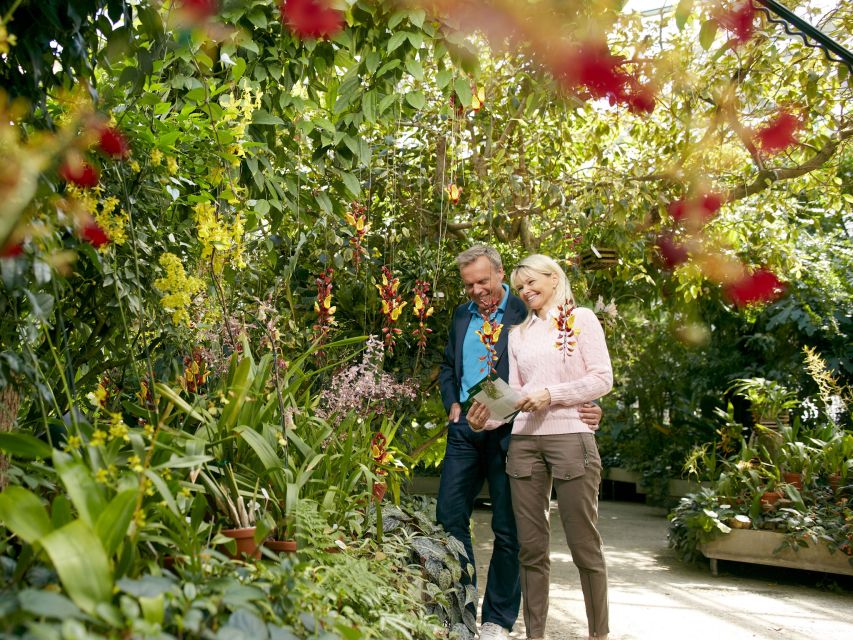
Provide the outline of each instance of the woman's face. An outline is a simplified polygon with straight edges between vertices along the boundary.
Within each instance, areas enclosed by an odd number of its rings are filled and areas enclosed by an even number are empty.
[[[538,313],[541,311],[546,312],[554,305],[555,292],[558,282],[557,274],[544,274],[524,268],[519,274],[516,283],[518,294],[530,309]]]

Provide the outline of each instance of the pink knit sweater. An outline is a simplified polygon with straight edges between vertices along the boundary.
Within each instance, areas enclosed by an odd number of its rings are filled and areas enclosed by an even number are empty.
[[[524,395],[547,388],[551,397],[550,406],[533,413],[521,412],[515,418],[512,433],[520,435],[547,435],[592,431],[578,418],[577,405],[598,399],[612,390],[613,380],[612,367],[602,328],[594,312],[586,308],[578,308],[573,311],[576,346],[573,351],[565,355],[555,346],[559,336],[554,322],[557,312],[554,308],[545,321],[534,315],[530,320],[512,328],[509,337],[509,385]]]

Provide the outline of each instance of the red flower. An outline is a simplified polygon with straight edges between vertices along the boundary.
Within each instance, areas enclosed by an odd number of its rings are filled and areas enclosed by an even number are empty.
[[[706,194],[688,199],[675,200],[669,204],[668,209],[671,216],[677,221],[688,220],[697,220],[704,223],[713,218],[723,204],[723,199],[721,195],[717,193],[706,193]]]
[[[580,85],[586,87],[593,98],[616,97],[623,94],[627,76],[618,69],[621,59],[611,54],[606,44],[602,43],[584,43],[577,47],[563,67],[561,75],[568,84],[573,86]]]
[[[178,10],[187,18],[193,22],[203,22],[217,13],[219,8],[219,4],[218,0],[180,0]]]
[[[688,259],[688,251],[683,245],[677,244],[671,234],[664,234],[657,237],[656,245],[664,261],[666,267],[670,269],[684,262]]]
[[[79,236],[94,247],[98,248],[110,242],[110,239],[103,229],[96,222],[88,222],[82,229]]]
[[[738,43],[743,43],[749,40],[752,36],[754,32],[754,22],[755,10],[752,5],[750,0],[744,0],[728,9],[719,8],[714,17],[719,25],[733,34],[733,39]]]
[[[768,302],[776,299],[781,296],[784,291],[784,285],[775,274],[768,270],[762,268],[734,283],[727,285],[724,289],[725,294],[736,306],[741,307],[757,302]]]
[[[22,254],[24,250],[23,242],[19,242],[15,244],[8,243],[0,249],[0,258],[4,259],[9,258],[14,258]]]
[[[793,115],[786,112],[782,112],[773,119],[769,124],[755,132],[754,137],[757,146],[767,153],[774,153],[782,150],[796,143],[797,141],[795,134],[801,126],[801,122]]]
[[[634,78],[629,78],[626,90],[623,93],[620,100],[626,104],[631,112],[636,114],[649,113],[653,112],[655,105],[655,95],[653,89],[648,85],[642,85]]]
[[[280,6],[280,10],[283,23],[296,35],[301,38],[316,38],[331,37],[338,33],[343,27],[344,17],[342,12],[327,6],[327,0],[284,0]]]
[[[129,147],[126,139],[122,133],[117,129],[112,127],[105,127],[100,131],[99,144],[100,150],[105,154],[114,158],[125,159],[129,152]]]
[[[70,182],[82,188],[90,188],[94,187],[98,184],[99,174],[97,170],[85,162],[74,162],[66,160],[61,166],[59,170],[59,174],[65,181]]]

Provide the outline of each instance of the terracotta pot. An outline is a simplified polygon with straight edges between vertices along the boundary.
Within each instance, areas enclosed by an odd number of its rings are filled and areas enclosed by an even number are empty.
[[[267,540],[264,544],[267,548],[278,553],[295,553],[297,549],[297,544],[296,540]]]
[[[385,482],[377,482],[372,484],[372,495],[376,502],[380,502],[382,501],[387,490],[387,486]]]
[[[841,485],[842,479],[841,474],[837,473],[833,473],[828,475],[828,482],[833,491],[837,491]]]
[[[225,529],[221,530],[222,534],[235,540],[237,549],[235,555],[226,550],[225,553],[233,558],[238,558],[245,556],[256,559],[260,558],[260,549],[257,543],[254,541],[255,527],[248,527],[236,529]]]
[[[799,472],[783,472],[782,475],[785,482],[796,487],[800,492],[803,488],[803,474]]]
[[[775,510],[777,501],[783,496],[777,491],[768,491],[763,493],[760,499],[761,507],[766,511]]]

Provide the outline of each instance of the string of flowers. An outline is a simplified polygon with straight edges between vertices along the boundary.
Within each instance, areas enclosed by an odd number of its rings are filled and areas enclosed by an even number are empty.
[[[382,266],[382,284],[375,285],[379,292],[382,302],[382,310],[384,317],[382,330],[383,336],[383,342],[389,354],[393,353],[393,349],[396,343],[396,336],[401,334],[402,330],[395,326],[403,309],[407,304],[398,293],[399,279],[393,275],[387,265]]]
[[[417,345],[420,353],[424,351],[427,343],[427,336],[433,331],[426,326],[427,319],[432,316],[434,309],[430,304],[430,299],[428,295],[430,288],[430,284],[424,281],[416,280],[414,291],[413,313],[418,321],[418,325],[411,334],[417,338]]]
[[[332,291],[333,287],[332,278],[334,272],[334,268],[328,267],[315,281],[317,288],[317,296],[314,305],[314,309],[318,317],[317,321],[313,328],[315,332],[315,339],[320,345],[326,340],[331,329],[336,324],[334,316],[336,309],[332,304]]]
[[[354,252],[353,259],[357,270],[363,257],[368,257],[368,251],[364,244],[365,238],[370,229],[370,224],[366,219],[366,206],[354,201],[351,205],[351,211],[345,214],[345,219],[352,228],[353,234],[349,240]]]
[[[554,346],[562,352],[564,358],[574,352],[577,344],[576,336],[578,335],[574,328],[574,324],[575,318],[574,313],[575,307],[570,301],[566,300],[564,304],[557,306],[558,315],[554,319],[554,323],[558,332],[558,336]]]
[[[475,331],[481,342],[486,348],[487,354],[479,359],[485,363],[479,373],[484,373],[488,367],[489,373],[496,374],[495,368],[498,358],[496,347],[502,331],[503,325],[496,320],[492,320],[491,317],[497,306],[493,305],[482,314],[483,320],[483,325],[481,330]]]
[[[204,385],[210,372],[204,359],[200,349],[196,347],[191,355],[183,357],[185,366],[184,373],[178,381],[183,390],[189,393],[198,393],[199,389]]]

